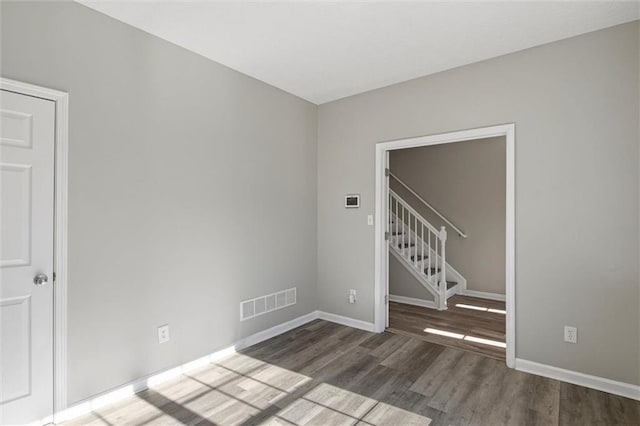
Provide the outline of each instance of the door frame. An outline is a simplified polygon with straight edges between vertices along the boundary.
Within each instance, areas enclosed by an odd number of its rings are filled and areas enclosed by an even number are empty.
[[[68,93],[2,77],[0,77],[0,89],[20,94],[49,100],[55,102],[54,171],[54,271],[55,277],[53,281],[54,289],[54,313],[53,336],[54,340],[53,357],[54,372],[53,407],[54,411],[51,415],[55,421],[55,414],[66,408],[67,402],[67,254],[68,167],[68,147],[69,97]]]
[[[505,274],[506,309],[506,363],[508,367],[515,368],[515,217],[515,123],[505,124],[410,138],[382,142],[376,143],[375,168],[375,290],[374,296],[375,306],[374,315],[375,331],[384,332],[387,319],[387,304],[385,300],[388,283],[388,245],[385,239],[386,224],[388,223],[388,210],[387,206],[388,194],[385,171],[389,151],[398,149],[409,148],[482,139],[493,137],[506,136],[506,207]]]

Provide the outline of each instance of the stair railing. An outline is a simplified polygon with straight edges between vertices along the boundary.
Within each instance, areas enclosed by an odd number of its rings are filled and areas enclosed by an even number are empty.
[[[432,275],[440,273],[437,289],[439,295],[438,309],[446,309],[446,294],[447,290],[446,273],[446,250],[447,232],[445,226],[438,229],[432,225],[390,188],[389,193],[389,221],[388,228],[393,239],[394,249],[398,249],[402,257],[427,277],[428,282],[433,285]],[[425,246],[427,255],[425,259]],[[391,220],[395,217],[395,221]]]
[[[445,222],[451,226],[461,237],[466,239],[468,236],[448,219],[431,205],[412,189],[404,182],[395,175],[389,171],[389,176],[395,180],[407,190],[421,202],[432,211]]]

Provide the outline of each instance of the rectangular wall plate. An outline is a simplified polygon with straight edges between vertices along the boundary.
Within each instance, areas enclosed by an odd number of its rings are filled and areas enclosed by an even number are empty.
[[[360,206],[360,195],[358,194],[349,194],[345,196],[345,208],[359,208]]]
[[[158,330],[158,343],[161,344],[170,341],[169,326],[170,325],[166,324],[165,325],[159,326],[157,332]]]
[[[564,329],[564,341],[570,343],[576,344],[577,342],[577,328],[572,326],[565,326]]]

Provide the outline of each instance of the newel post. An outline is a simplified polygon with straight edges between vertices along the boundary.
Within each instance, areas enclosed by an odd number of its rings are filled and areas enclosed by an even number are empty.
[[[446,272],[446,248],[447,232],[445,226],[441,226],[440,230],[439,237],[441,241],[441,250],[440,257],[441,261],[440,270],[440,282],[439,289],[440,293],[439,310],[447,310],[447,300],[446,295],[447,291]]]

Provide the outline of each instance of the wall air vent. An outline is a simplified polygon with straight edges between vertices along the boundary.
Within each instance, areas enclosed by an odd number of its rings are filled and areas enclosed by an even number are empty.
[[[296,292],[296,287],[289,289],[252,299],[240,302],[240,317],[241,321],[247,320],[255,317],[296,304],[297,299]]]

